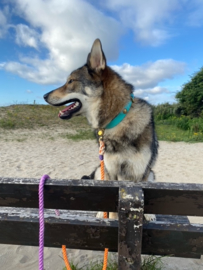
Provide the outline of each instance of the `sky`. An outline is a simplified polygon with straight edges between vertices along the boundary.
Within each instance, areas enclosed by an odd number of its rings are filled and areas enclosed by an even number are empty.
[[[0,106],[7,106],[13,104],[32,103],[44,104],[43,95],[65,83],[70,72],[86,63],[87,56],[95,39],[100,38],[107,60],[107,64],[122,76],[126,81],[134,86],[136,96],[142,98],[155,105],[167,102],[172,103],[176,102],[175,95],[190,80],[190,76],[198,72],[203,65],[203,0],[99,0],[95,1],[90,0],[0,0]]]

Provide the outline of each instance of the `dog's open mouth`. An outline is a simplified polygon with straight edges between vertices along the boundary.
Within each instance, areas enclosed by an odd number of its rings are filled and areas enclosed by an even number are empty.
[[[58,116],[62,119],[70,119],[72,116],[72,114],[80,110],[82,106],[81,102],[78,100],[71,100],[69,101],[68,102],[66,108],[59,112]]]

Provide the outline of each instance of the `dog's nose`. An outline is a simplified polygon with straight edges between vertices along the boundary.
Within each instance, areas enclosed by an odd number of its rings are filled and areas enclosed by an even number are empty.
[[[49,94],[49,93],[46,94],[42,97],[46,100],[44,101],[47,101]]]

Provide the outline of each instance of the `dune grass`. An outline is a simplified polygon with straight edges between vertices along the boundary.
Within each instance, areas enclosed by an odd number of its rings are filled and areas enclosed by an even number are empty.
[[[201,132],[196,132],[189,130],[183,130],[173,125],[165,124],[157,122],[156,123],[156,133],[157,131],[158,140],[165,141],[180,142],[180,141],[193,143],[196,142],[203,142],[203,133]]]
[[[87,266],[85,266],[81,268],[82,267],[76,267],[78,266],[73,264],[73,263],[69,264],[71,265],[71,269],[74,270],[102,270],[103,266],[102,263],[94,263],[96,264],[91,263]],[[117,270],[118,268],[118,267],[117,263],[113,262],[109,262],[107,266],[107,270]],[[66,270],[66,268],[62,269],[65,270]]]
[[[158,256],[145,256],[142,261],[142,263],[141,270],[162,270],[162,260],[161,262],[162,257]],[[102,263],[94,263],[96,264],[90,263],[89,266],[85,266],[81,268],[78,267],[72,263],[71,264],[71,269],[74,270],[102,270]],[[118,266],[116,262],[109,261],[107,266],[107,270],[117,270],[118,268]],[[65,270],[66,270],[66,268],[62,269]]]
[[[69,120],[62,120],[58,118],[58,111],[64,107],[55,107],[48,105],[39,105],[35,104],[31,105],[21,104],[19,105],[13,105],[5,107],[0,107],[0,128],[4,130],[28,129],[30,130],[40,128],[46,128],[52,130],[59,128],[64,128],[62,129],[67,130],[67,134],[63,136],[69,139],[77,141],[79,140],[94,139],[95,137],[91,128],[84,117],[75,117]],[[159,140],[178,142],[178,141],[191,142],[203,142],[203,131],[202,133],[203,122],[202,118],[196,119],[189,119],[188,117],[174,118],[175,117],[165,120],[156,118],[155,125]]]
[[[86,118],[79,116],[72,119],[67,120],[63,120],[59,119],[58,114],[59,110],[63,110],[63,107],[55,107],[48,105],[32,105],[22,104],[20,105],[13,105],[6,107],[0,107],[0,129],[8,131],[22,129],[31,131],[35,129],[42,128],[52,130],[62,129],[67,132],[62,135],[66,138],[77,141],[82,140],[94,139],[95,137],[93,132],[91,128],[88,124]],[[50,134],[49,138],[51,136],[51,132]]]
[[[66,128],[87,128],[87,120],[83,117],[76,117],[67,121],[58,119],[58,112],[64,108],[62,107],[55,107],[48,105],[28,105],[13,105],[5,107],[0,107],[0,128],[7,129],[31,129],[41,127],[54,127],[54,126]]]
[[[142,262],[141,270],[162,270],[163,266],[162,259],[162,257],[158,256],[145,256]]]

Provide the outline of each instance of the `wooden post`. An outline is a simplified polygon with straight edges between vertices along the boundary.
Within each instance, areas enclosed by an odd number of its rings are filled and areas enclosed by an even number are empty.
[[[129,187],[123,186],[119,190],[119,205],[118,214],[119,218],[118,231],[118,256],[119,270],[140,270],[141,264],[141,259],[142,237],[144,205],[144,195],[141,187],[134,186]]]

